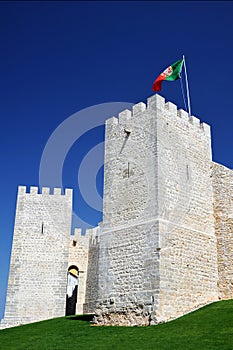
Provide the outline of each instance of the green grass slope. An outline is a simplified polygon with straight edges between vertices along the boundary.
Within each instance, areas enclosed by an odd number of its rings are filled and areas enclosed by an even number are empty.
[[[72,350],[76,349],[81,350],[96,350],[111,349],[142,350],[146,349],[159,350],[197,350],[201,349],[206,350],[233,350],[233,300],[217,302],[196,311],[173,321],[155,326],[145,327],[102,327],[92,326],[89,321],[90,316],[80,316],[54,319],[23,326],[1,330],[0,333],[0,350]]]

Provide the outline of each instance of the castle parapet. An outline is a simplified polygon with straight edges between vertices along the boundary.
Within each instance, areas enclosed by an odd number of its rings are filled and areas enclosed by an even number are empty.
[[[143,113],[146,109],[146,104],[142,102],[140,102],[138,103],[132,107],[133,115],[134,116],[139,115],[137,114]]]
[[[33,196],[37,195],[41,195],[45,196],[50,195],[59,196],[63,196],[72,197],[72,194],[73,190],[71,189],[65,189],[64,193],[63,194],[63,189],[59,188],[56,188],[42,187],[40,191],[40,188],[36,186],[30,186],[28,190],[27,186],[18,186],[18,195],[33,195]]]
[[[126,109],[127,110],[123,110],[118,116],[120,125],[121,124],[124,123],[130,120],[132,116],[132,112],[130,110]]]
[[[128,122],[132,122],[138,118],[140,118],[140,114],[145,113],[151,110],[157,110],[163,113],[175,121],[184,121],[188,127],[193,127],[197,130],[199,130],[209,137],[210,135],[210,127],[208,124],[200,122],[200,119],[194,116],[189,116],[187,112],[182,109],[178,109],[176,105],[170,101],[166,102],[162,96],[155,94],[147,99],[147,104],[140,102],[132,106],[132,113],[129,109],[124,110],[118,114],[118,117],[112,117],[106,120],[106,126],[111,128],[119,124],[127,124]]]

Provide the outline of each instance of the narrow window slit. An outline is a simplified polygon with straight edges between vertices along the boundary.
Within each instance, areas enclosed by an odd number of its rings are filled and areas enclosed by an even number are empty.
[[[186,172],[187,180],[189,180],[189,165],[186,165]]]

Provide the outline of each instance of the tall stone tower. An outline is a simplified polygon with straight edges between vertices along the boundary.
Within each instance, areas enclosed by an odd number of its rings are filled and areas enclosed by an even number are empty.
[[[65,312],[67,275],[72,209],[72,190],[66,188],[64,196],[61,194],[61,190],[57,188],[54,189],[54,193],[50,194],[50,188],[42,188],[42,193],[38,193],[38,187],[30,187],[30,193],[26,193],[26,187],[19,185],[18,193],[13,243],[5,313],[3,324],[7,326],[28,323],[55,317],[64,316]]]
[[[178,110],[176,106],[158,95],[148,98],[148,104],[139,103],[134,106],[132,111],[126,110],[119,114],[119,118],[113,117],[106,122],[104,204],[102,233],[100,237],[98,295],[95,321],[101,324],[142,325],[153,324],[175,318],[210,302],[218,299],[217,284],[218,277],[216,241],[214,224],[213,201],[213,191],[211,179],[211,150],[210,127],[194,117],[189,117],[185,111]]]

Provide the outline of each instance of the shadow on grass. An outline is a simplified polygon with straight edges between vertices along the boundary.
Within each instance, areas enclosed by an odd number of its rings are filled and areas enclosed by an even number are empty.
[[[93,320],[94,314],[83,314],[85,315],[81,315],[67,316],[66,318],[67,320],[74,321],[78,320],[81,321],[89,321],[89,322]]]

